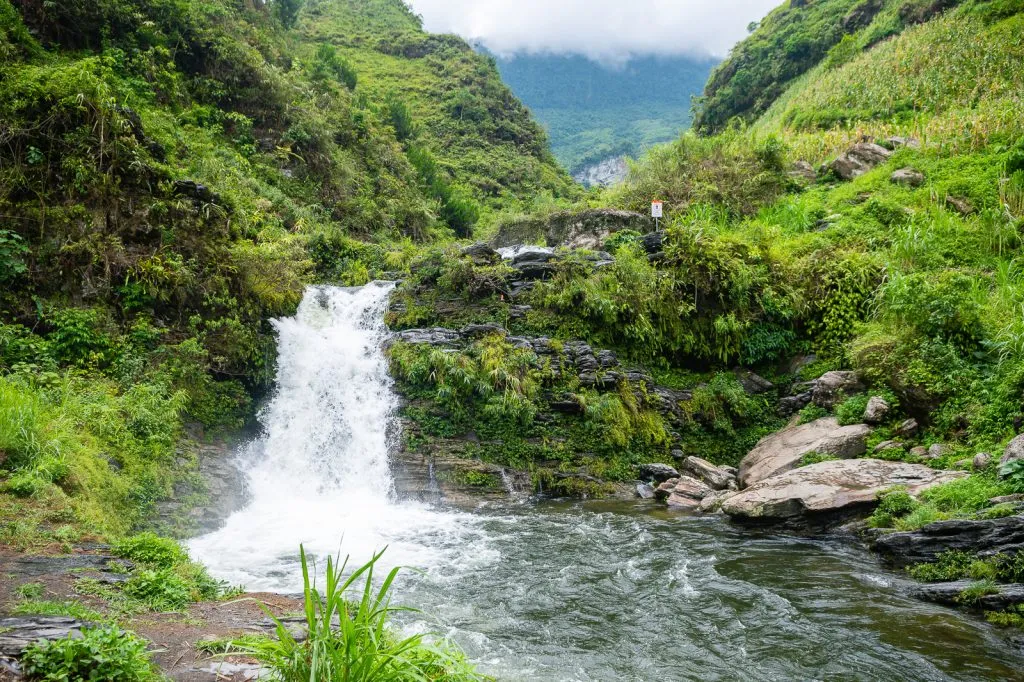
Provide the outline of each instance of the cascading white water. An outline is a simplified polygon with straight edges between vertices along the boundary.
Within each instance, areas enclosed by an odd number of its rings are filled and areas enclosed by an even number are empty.
[[[315,287],[308,289],[294,318],[275,320],[279,351],[276,394],[260,416],[264,433],[240,452],[239,463],[247,475],[249,506],[231,516],[221,529],[190,542],[191,552],[219,577],[252,589],[291,590],[298,586],[296,559],[300,542],[312,555],[351,554],[354,561],[362,561],[388,545],[384,563],[428,568],[445,559],[444,554],[460,544],[455,536],[472,533],[472,517],[433,510],[418,504],[392,501],[392,482],[388,463],[389,437],[397,404],[382,347],[387,334],[383,318],[392,284],[376,282],[359,288]]]

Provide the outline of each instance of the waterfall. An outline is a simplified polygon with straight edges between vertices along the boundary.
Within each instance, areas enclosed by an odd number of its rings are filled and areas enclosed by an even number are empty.
[[[255,589],[295,589],[299,577],[294,567],[299,543],[315,554],[351,553],[358,562],[388,545],[387,563],[429,567],[444,559],[441,554],[454,546],[451,541],[470,530],[474,522],[461,515],[392,500],[392,481],[388,463],[389,439],[398,405],[382,347],[388,332],[383,320],[392,284],[376,282],[359,288],[309,287],[294,317],[272,321],[278,337],[279,353],[275,395],[260,415],[261,435],[238,452],[238,463],[247,478],[248,506],[232,515],[221,529],[191,541],[190,551],[219,577]]]

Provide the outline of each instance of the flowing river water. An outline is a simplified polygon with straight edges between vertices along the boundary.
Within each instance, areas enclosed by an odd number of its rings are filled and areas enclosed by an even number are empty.
[[[191,552],[220,578],[258,590],[296,592],[301,585],[297,553],[299,542],[314,556],[344,553],[361,562],[386,546],[383,564],[416,567],[399,580],[396,600],[424,611],[401,619],[406,630],[439,633],[457,641],[482,670],[502,680],[1024,680],[1024,656],[993,629],[969,616],[902,596],[903,578],[880,567],[870,554],[837,540],[811,540],[739,530],[720,518],[677,516],[650,504],[554,503],[492,505],[468,513],[395,499],[387,456],[397,434],[394,416],[398,406],[381,346],[388,333],[383,321],[391,284],[373,283],[361,288],[309,288],[295,317],[275,321],[279,342],[278,392],[261,415],[262,435],[240,451],[237,459],[247,478],[250,502],[219,529],[190,542]]]

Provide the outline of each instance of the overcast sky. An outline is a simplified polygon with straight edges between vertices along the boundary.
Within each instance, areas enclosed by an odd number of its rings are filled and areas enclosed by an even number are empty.
[[[409,0],[415,11],[424,17],[425,27],[428,31],[456,33],[472,41],[480,42],[493,52],[504,55],[519,52],[578,53],[606,62],[620,62],[632,54],[692,54],[724,56],[732,45],[746,34],[747,24],[760,19],[781,0]]]

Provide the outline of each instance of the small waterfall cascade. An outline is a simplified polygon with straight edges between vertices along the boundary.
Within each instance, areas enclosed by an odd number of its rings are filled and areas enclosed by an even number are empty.
[[[279,350],[276,394],[260,415],[263,434],[240,451],[237,462],[245,474],[249,502],[246,508],[232,515],[221,529],[190,541],[191,552],[217,576],[252,589],[289,590],[297,587],[296,555],[300,542],[308,551],[321,556],[341,552],[360,562],[387,546],[387,563],[427,567],[442,559],[447,542],[474,525],[454,514],[392,499],[393,485],[388,461],[389,443],[399,402],[392,385],[383,348],[388,332],[383,320],[393,283],[375,282],[359,288],[312,287],[307,290],[295,317],[275,320]]]

